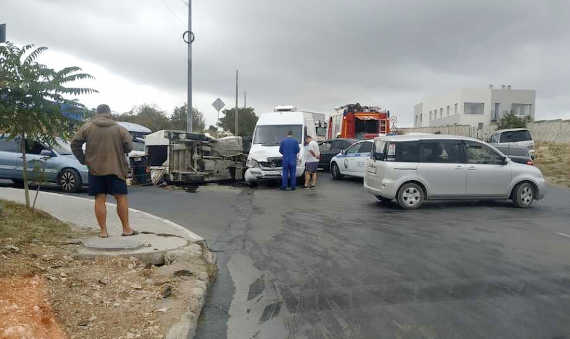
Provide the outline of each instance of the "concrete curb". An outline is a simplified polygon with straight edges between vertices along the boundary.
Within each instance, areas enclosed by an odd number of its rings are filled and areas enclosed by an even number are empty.
[[[205,263],[206,271],[192,272],[196,274],[197,278],[192,289],[190,299],[186,302],[192,307],[184,307],[188,311],[180,315],[177,322],[168,329],[165,334],[167,339],[185,339],[194,337],[198,320],[205,303],[207,293],[215,276],[216,269],[208,270],[208,267],[216,266],[216,256],[208,249],[204,239],[188,229],[171,221],[140,210],[129,208],[130,211],[165,224],[183,233],[185,237],[177,236],[186,240],[184,245],[174,248],[154,252],[136,253],[129,251],[108,251],[100,253],[90,251],[80,252],[73,257],[80,259],[93,259],[99,257],[112,257],[116,256],[127,257],[134,257],[147,264],[151,264],[156,266],[171,265],[175,264],[181,268],[189,268],[192,261],[201,260]],[[92,203],[91,199],[48,192],[41,192],[42,195],[55,196],[63,196],[67,198],[78,199]],[[73,223],[52,214],[55,217],[71,224]],[[115,203],[107,203],[107,205],[116,207]],[[12,199],[5,199],[19,203],[20,201]],[[16,189],[5,188],[10,191]],[[42,210],[40,207],[35,209]]]

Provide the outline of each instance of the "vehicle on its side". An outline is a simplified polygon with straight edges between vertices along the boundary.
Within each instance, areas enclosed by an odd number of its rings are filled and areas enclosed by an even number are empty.
[[[380,135],[385,135],[390,133],[390,112],[379,107],[369,106],[362,106],[358,103],[343,106],[338,108],[330,115],[328,125],[328,139],[339,138],[368,139],[372,139]]]
[[[341,179],[345,176],[349,176],[363,178],[365,173],[366,165],[371,153],[373,146],[373,140],[363,140],[365,141],[360,141],[353,144],[343,151],[331,159],[330,166],[331,175],[335,181]]]
[[[544,177],[538,168],[514,162],[495,148],[479,140],[467,137],[439,135],[423,136],[388,136],[375,139],[372,154],[368,162],[364,182],[365,189],[380,200],[396,200],[403,209],[417,209],[427,200],[506,200],[511,199],[516,207],[527,208],[531,206],[534,200],[542,199],[544,195],[545,183]]]
[[[488,141],[489,143],[504,146],[508,146],[523,147],[529,149],[531,153],[530,154],[534,160],[534,142],[531,134],[529,130],[525,128],[517,128],[515,129],[505,129],[496,131],[489,137]]]
[[[126,129],[132,137],[133,143],[133,150],[128,154],[129,166],[129,177],[133,178],[133,183],[144,184],[148,182],[150,178],[147,172],[148,162],[147,156],[145,150],[145,137],[153,132],[148,128],[139,124],[119,121],[118,124]]]
[[[319,168],[326,170],[330,170],[330,162],[332,157],[342,152],[356,141],[355,139],[348,139],[338,138],[324,141],[319,143],[320,156],[319,163]]]
[[[30,140],[26,140],[26,150],[27,170],[28,178],[32,178],[40,173],[43,173],[41,180],[59,185],[64,192],[78,192],[83,186],[88,184],[88,168],[80,163],[71,152],[70,144],[60,139],[57,139],[57,144],[52,147]],[[0,135],[0,178],[5,179],[9,179],[18,184],[23,184],[23,163],[22,154],[20,150],[20,136],[10,140],[9,135]]]
[[[293,136],[299,143],[300,151],[297,161],[296,176],[299,177],[303,176],[305,167],[304,150],[304,140],[306,135],[316,138],[316,132],[312,113],[303,112],[297,111],[295,107],[291,106],[277,106],[274,112],[261,114],[258,120],[255,128],[250,151],[247,159],[245,177],[246,182],[250,185],[254,185],[261,181],[280,180],[282,171],[282,156],[279,152],[280,141],[287,137],[289,131],[293,132]]]

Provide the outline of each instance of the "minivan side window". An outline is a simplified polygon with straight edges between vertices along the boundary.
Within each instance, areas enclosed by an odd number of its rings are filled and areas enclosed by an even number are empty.
[[[424,163],[462,163],[461,148],[460,142],[453,140],[430,140],[420,142],[420,161]]]
[[[489,147],[481,143],[470,141],[466,141],[465,146],[466,162],[470,164],[503,164],[503,157]]]
[[[401,162],[419,162],[419,141],[412,141],[410,142],[392,142],[387,145],[387,150],[386,161]]]

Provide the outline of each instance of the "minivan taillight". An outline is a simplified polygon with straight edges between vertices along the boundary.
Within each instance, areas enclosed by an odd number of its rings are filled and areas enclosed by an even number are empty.
[[[534,162],[531,160],[530,160],[525,163],[528,165],[534,165]]]

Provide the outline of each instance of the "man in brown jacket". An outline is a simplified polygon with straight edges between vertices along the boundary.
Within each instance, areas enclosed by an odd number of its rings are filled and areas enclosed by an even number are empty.
[[[139,234],[129,226],[126,177],[128,172],[128,164],[126,155],[133,149],[132,138],[127,130],[111,119],[111,112],[108,105],[103,104],[98,106],[96,116],[89,122],[83,125],[71,141],[72,152],[82,164],[86,164],[89,169],[88,193],[95,197],[95,214],[101,230],[100,237],[105,238],[109,236],[106,226],[106,204],[107,194],[113,195],[117,202],[117,212],[123,227],[123,236],[129,236]],[[86,153],[83,152],[83,144],[86,144]]]

